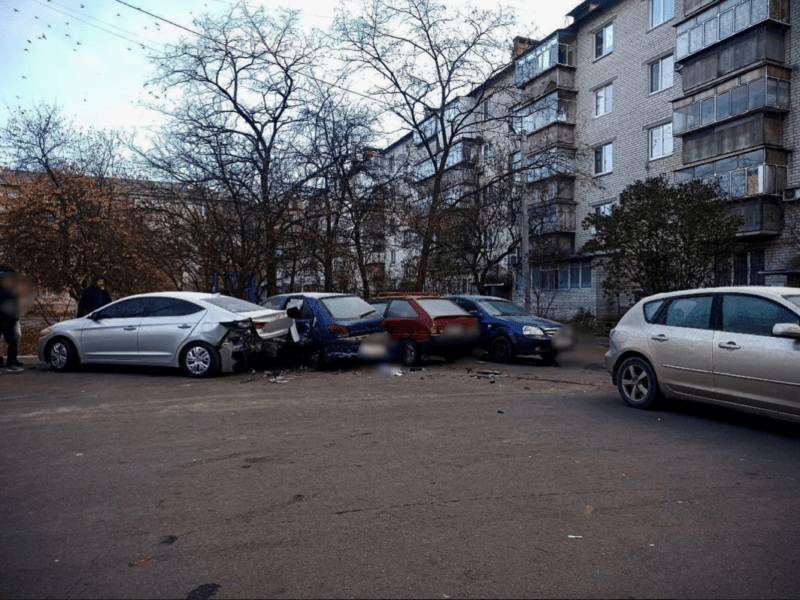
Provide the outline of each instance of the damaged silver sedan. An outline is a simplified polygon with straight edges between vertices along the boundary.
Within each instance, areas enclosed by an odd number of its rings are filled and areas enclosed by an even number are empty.
[[[165,292],[126,297],[84,316],[55,324],[41,331],[38,347],[39,360],[48,363],[55,371],[66,371],[82,363],[110,363],[178,367],[189,377],[210,377],[221,369],[223,356],[240,361],[246,354],[260,352],[270,343],[278,343],[295,334],[294,321],[283,310],[272,310],[235,298],[199,292]]]

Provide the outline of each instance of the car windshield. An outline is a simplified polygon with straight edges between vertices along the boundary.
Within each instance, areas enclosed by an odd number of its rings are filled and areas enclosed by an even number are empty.
[[[227,296],[217,296],[210,298],[205,298],[204,301],[220,308],[237,313],[242,313],[259,311],[263,311],[264,308],[256,304],[240,299]]]
[[[784,296],[786,299],[800,307],[800,295],[793,295],[791,296]]]
[[[334,319],[356,319],[364,317],[377,315],[377,311],[365,301],[356,296],[337,296],[325,298],[320,301]]]
[[[446,299],[420,299],[416,301],[431,317],[446,316],[455,316],[468,315],[468,313],[460,307],[451,301]]]
[[[528,313],[522,308],[508,301],[497,299],[499,300],[482,300],[478,301],[479,306],[491,316],[528,316]]]

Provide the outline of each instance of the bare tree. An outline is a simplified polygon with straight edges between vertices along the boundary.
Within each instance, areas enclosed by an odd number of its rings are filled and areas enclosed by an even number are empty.
[[[258,277],[257,287],[265,287],[269,295],[276,292],[278,263],[284,234],[290,226],[292,201],[303,186],[303,170],[298,168],[295,144],[299,135],[299,126],[307,116],[305,108],[310,99],[309,80],[319,49],[318,36],[306,36],[299,26],[297,11],[282,11],[274,16],[264,8],[250,9],[245,2],[238,2],[222,17],[207,16],[193,23],[199,35],[168,48],[164,55],[152,57],[158,72],[149,85],[180,90],[179,102],[155,107],[168,117],[168,123],[144,157],[149,168],[163,179],[204,190],[202,197],[209,211],[226,217],[216,225],[226,226],[226,238],[217,271],[231,288],[251,275]]]
[[[369,92],[386,110],[398,118],[415,136],[415,162],[421,166],[418,176],[430,179],[430,202],[419,211],[424,213],[420,221],[421,242],[417,265],[416,288],[424,288],[444,201],[443,176],[454,160],[460,160],[458,144],[470,134],[474,135],[485,117],[482,112],[483,102],[497,89],[481,83],[498,80],[507,67],[508,28],[515,20],[504,8],[487,11],[470,8],[447,8],[433,0],[376,0],[363,3],[359,14],[353,14],[341,5],[334,29],[345,50],[345,57],[350,63],[377,75],[377,82]]]

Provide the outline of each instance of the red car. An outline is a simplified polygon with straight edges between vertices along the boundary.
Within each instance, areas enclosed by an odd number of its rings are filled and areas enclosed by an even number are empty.
[[[385,318],[382,324],[390,334],[392,339],[401,344],[401,360],[404,365],[409,366],[418,362],[422,351],[450,358],[469,351],[479,338],[480,330],[475,318],[455,303],[432,293],[414,292],[383,292],[369,302]]]

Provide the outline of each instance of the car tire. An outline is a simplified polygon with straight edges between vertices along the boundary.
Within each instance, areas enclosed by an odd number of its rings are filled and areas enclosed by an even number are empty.
[[[618,390],[622,398],[627,405],[634,408],[645,409],[652,408],[656,405],[660,395],[657,378],[653,369],[649,362],[639,357],[631,357],[624,361],[618,370],[617,381]]]
[[[180,365],[185,375],[194,378],[204,378],[213,376],[219,371],[221,364],[221,359],[219,353],[215,348],[208,344],[203,342],[193,342],[186,346],[181,353],[180,358]]]
[[[65,372],[71,370],[80,362],[77,350],[73,343],[67,338],[59,337],[51,341],[47,353],[47,358],[51,368],[55,371],[60,372]]]
[[[491,344],[490,351],[490,357],[492,361],[500,363],[508,363],[513,359],[514,355],[513,347],[510,340],[506,336],[502,335],[494,339]]]
[[[419,348],[416,342],[413,339],[407,338],[401,341],[401,352],[402,364],[405,366],[413,366],[419,361],[420,355]]]

